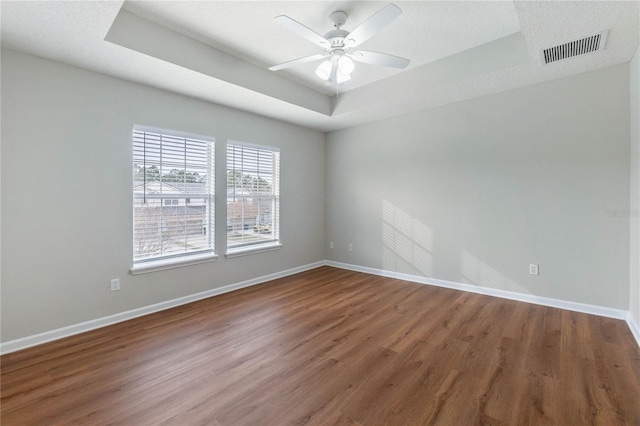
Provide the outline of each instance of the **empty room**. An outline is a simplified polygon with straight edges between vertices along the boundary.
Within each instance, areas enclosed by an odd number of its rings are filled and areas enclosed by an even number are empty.
[[[640,1],[128,1],[1,1],[0,292],[0,423],[4,425],[455,425],[640,425]]]

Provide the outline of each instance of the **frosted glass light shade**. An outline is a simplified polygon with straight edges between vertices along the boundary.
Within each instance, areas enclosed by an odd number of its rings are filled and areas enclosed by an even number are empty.
[[[319,65],[316,70],[316,75],[320,78],[324,80],[328,80],[330,78],[332,69],[332,63],[329,61],[325,61]]]
[[[343,74],[339,72],[336,74],[337,83],[342,83],[351,79],[350,75],[346,74]]]
[[[349,76],[354,70],[355,66],[354,63],[349,57],[345,56],[341,56],[338,63],[338,74],[341,74]]]

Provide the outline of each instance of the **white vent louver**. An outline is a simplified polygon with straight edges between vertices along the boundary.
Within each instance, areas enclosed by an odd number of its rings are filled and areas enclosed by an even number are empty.
[[[608,31],[606,30],[594,35],[578,40],[573,41],[542,50],[541,53],[543,63],[546,64],[600,50],[604,50],[605,43]]]

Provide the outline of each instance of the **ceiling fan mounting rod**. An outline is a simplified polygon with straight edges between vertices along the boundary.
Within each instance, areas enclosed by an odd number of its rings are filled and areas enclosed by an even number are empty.
[[[329,16],[330,21],[331,21],[335,28],[339,30],[341,26],[345,23],[348,16],[346,12],[339,10],[331,13]]]

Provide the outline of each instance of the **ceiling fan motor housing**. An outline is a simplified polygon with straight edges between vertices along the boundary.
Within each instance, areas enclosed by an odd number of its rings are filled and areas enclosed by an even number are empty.
[[[331,50],[338,48],[343,48],[345,45],[345,38],[348,36],[349,32],[344,30],[336,29],[329,32],[325,34],[325,38],[331,43]]]

